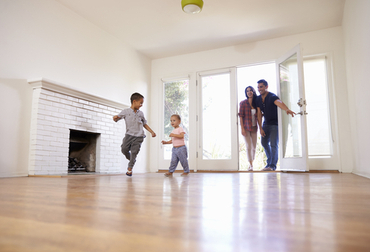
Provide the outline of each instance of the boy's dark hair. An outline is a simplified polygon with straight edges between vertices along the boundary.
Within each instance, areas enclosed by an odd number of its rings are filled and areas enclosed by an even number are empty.
[[[181,119],[180,115],[176,114],[172,114],[174,115],[171,115],[171,117],[175,116],[176,117],[181,121]]]
[[[133,93],[131,96],[130,101],[131,99],[131,104],[132,104],[134,100],[138,101],[143,98],[145,97],[139,93]]]
[[[257,82],[258,84],[262,83],[264,86],[268,86],[268,82],[266,80],[262,79]]]

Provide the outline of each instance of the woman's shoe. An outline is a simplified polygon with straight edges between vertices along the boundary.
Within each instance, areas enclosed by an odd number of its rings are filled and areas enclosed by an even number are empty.
[[[248,171],[253,171],[253,166],[249,166]]]

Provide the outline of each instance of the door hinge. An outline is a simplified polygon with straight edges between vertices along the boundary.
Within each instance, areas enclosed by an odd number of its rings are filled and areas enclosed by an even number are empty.
[[[196,152],[196,158],[198,158],[198,152]]]

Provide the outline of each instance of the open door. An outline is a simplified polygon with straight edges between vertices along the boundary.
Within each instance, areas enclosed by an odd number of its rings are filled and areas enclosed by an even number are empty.
[[[293,117],[278,108],[279,124],[279,134],[280,144],[279,148],[280,164],[280,169],[283,171],[300,171],[304,172],[309,170],[307,162],[308,157],[307,142],[306,117],[306,105],[303,72],[303,63],[300,45],[297,46],[278,59],[276,62],[277,70],[277,88],[279,98],[293,111],[297,114]]]

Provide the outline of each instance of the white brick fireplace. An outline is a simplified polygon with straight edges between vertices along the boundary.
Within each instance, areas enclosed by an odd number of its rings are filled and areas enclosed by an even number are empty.
[[[120,151],[120,147],[124,132],[122,124],[117,124],[112,120],[112,116],[119,113],[123,109],[129,106],[100,97],[96,96],[44,79],[28,80],[28,82],[33,88],[33,95],[29,165],[28,171],[30,175],[35,175],[68,174],[69,139],[70,129],[75,130],[100,134],[97,141],[96,160],[96,172],[103,173],[122,173],[125,169],[122,164],[122,155]]]

